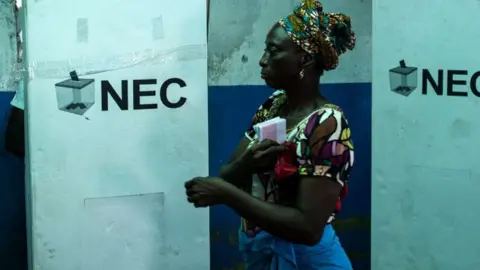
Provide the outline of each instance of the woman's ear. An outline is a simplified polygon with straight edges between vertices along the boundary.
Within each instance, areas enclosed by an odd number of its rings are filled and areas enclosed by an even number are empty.
[[[315,58],[310,54],[306,53],[302,56],[301,61],[301,65],[303,69],[311,68],[316,66]]]

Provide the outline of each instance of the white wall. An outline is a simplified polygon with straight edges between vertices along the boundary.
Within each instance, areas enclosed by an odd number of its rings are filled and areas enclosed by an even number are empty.
[[[480,203],[480,171],[476,155],[479,145],[476,134],[480,131],[480,123],[477,118],[480,99],[472,94],[467,86],[455,86],[456,91],[470,92],[468,97],[436,96],[432,89],[422,96],[421,81],[422,76],[418,74],[419,86],[408,98],[390,91],[389,78],[389,69],[396,67],[401,59],[405,59],[408,65],[431,70],[434,75],[438,69],[449,69],[468,70],[470,75],[479,70],[478,55],[480,36],[477,25],[473,20],[480,12],[480,3],[475,0],[465,0],[457,3],[440,0],[422,1],[406,0],[402,1],[374,1],[373,56],[373,143],[372,234],[372,269],[469,270],[478,269],[480,262],[480,235],[478,231],[480,224],[477,207]],[[455,76],[456,81],[470,77]]]
[[[129,2],[95,1],[41,1],[29,0],[26,7],[27,17],[27,61],[36,68],[27,88],[28,162],[30,177],[29,189],[32,197],[31,216],[33,263],[32,270],[98,270],[209,269],[209,222],[208,209],[196,209],[186,201],[183,183],[195,176],[208,174],[207,88],[206,13],[204,0],[157,1]],[[96,104],[83,117],[57,109],[56,83],[65,80],[73,68],[84,78],[94,79]],[[111,110],[101,111],[101,80],[109,80],[119,93],[122,80],[129,80],[129,105],[133,104],[132,83],[133,79],[158,79],[158,85],[142,87],[142,91],[155,90],[155,96],[142,98],[142,103],[160,104],[156,110],[120,111],[109,98]],[[171,77],[179,77],[187,83],[186,87],[171,86],[167,96],[174,101],[183,96],[188,99],[184,107],[170,110],[160,103],[159,89],[162,82]],[[88,18],[88,41],[78,40],[77,18]],[[163,19],[163,26],[155,30],[152,21],[161,15]],[[178,7],[190,7],[178,13]],[[92,71],[97,73],[82,76]]]

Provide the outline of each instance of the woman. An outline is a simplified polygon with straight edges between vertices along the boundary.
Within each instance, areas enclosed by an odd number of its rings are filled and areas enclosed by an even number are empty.
[[[341,203],[347,192],[347,180],[353,164],[353,148],[347,121],[339,107],[330,103],[320,94],[319,80],[324,71],[333,70],[338,64],[339,55],[354,48],[355,37],[350,24],[350,18],[344,15],[324,13],[321,3],[313,0],[305,0],[288,16],[276,23],[267,35],[265,52],[260,61],[262,77],[267,85],[277,90],[257,111],[250,127],[227,165],[222,168],[218,177],[196,177],[185,184],[188,201],[201,208],[223,203],[237,212],[243,218],[239,236],[240,248],[245,261],[245,268],[251,270],[278,269],[282,270],[351,269],[351,265],[330,223],[341,208]],[[252,126],[277,116],[287,119],[288,142],[280,145],[272,141],[259,142]]]
[[[10,112],[7,125],[5,132],[5,146],[6,150],[20,158],[25,158],[25,148],[24,107],[24,93],[23,84],[21,84],[14,97],[11,103],[12,106]]]

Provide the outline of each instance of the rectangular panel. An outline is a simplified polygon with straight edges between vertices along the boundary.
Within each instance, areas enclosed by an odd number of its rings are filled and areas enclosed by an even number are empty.
[[[440,0],[424,1],[409,0],[401,1],[377,1],[373,5],[373,82],[372,177],[372,269],[470,270],[480,266],[477,231],[480,221],[474,214],[476,205],[480,205],[480,197],[475,195],[479,187],[480,171],[476,157],[478,146],[476,135],[480,130],[477,114],[480,100],[476,91],[480,86],[478,76],[479,67],[477,58],[480,41],[477,26],[470,19],[480,13],[480,6],[478,0],[467,0],[457,3]]]
[[[86,199],[84,209],[86,215],[83,229],[82,254],[83,261],[82,265],[83,269],[95,270],[116,269],[136,269],[140,270],[155,269],[165,269],[168,264],[166,250],[166,243],[164,202],[165,198],[163,193],[148,194],[102,198]]]
[[[27,107],[30,183],[28,189],[32,198],[31,216],[33,269],[63,270],[94,269],[87,263],[93,251],[97,262],[118,256],[122,269],[156,270],[159,264],[165,265],[162,269],[209,269],[209,218],[207,209],[196,209],[186,202],[183,182],[195,176],[208,174],[206,10],[204,0],[182,0],[174,2],[147,0],[140,5],[134,1],[73,1],[69,0],[31,1],[27,2],[27,29],[26,33],[27,57],[32,73],[27,89]],[[139,222],[128,223],[134,234],[149,234],[156,225],[161,225],[166,236],[160,255],[154,234],[150,240],[137,241],[130,256],[125,255],[125,245],[112,247],[110,240],[98,241],[102,237],[90,225],[114,220],[118,225],[130,218]],[[164,194],[165,203],[157,221],[152,218],[156,210],[157,201],[153,200],[150,206],[138,194]],[[88,43],[77,41],[77,19],[88,21]],[[163,23],[163,39],[151,38],[155,25],[151,22],[160,17]],[[104,220],[95,221],[104,210],[108,212]],[[120,199],[97,199],[83,203],[88,198],[124,198]],[[190,7],[180,12],[176,12],[179,5]],[[142,250],[140,257],[135,257],[133,250]],[[133,209],[144,206],[148,208],[137,211]],[[119,208],[126,208],[121,217]]]

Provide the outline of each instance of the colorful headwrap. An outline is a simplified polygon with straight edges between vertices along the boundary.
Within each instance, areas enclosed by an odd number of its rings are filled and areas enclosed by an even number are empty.
[[[315,0],[302,0],[302,3],[295,8],[292,14],[279,21],[280,25],[286,30],[292,40],[305,51],[311,54],[316,54],[320,53],[324,70],[333,70],[339,65],[339,55],[354,48],[356,39],[354,31],[351,28],[351,22],[350,17],[340,13],[327,13],[323,12],[323,7],[321,3]]]

